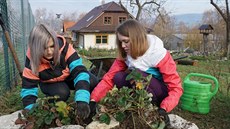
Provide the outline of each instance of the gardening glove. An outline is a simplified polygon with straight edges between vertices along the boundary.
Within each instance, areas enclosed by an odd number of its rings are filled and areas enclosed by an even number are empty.
[[[159,115],[163,118],[164,121],[166,126],[168,126],[170,123],[170,121],[167,113],[165,109],[161,108],[159,108],[158,111]]]
[[[78,116],[83,119],[87,118],[89,116],[90,112],[90,108],[88,103],[80,101],[78,101],[76,102],[77,116]]]
[[[93,118],[96,114],[97,103],[94,101],[90,101],[89,105],[90,109],[90,113],[88,117],[88,119],[87,117],[84,121],[84,123],[88,125],[90,123],[93,121]]]

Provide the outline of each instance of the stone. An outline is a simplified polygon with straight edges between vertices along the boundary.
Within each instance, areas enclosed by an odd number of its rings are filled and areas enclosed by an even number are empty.
[[[173,114],[169,114],[170,124],[171,125],[167,128],[180,129],[199,129],[195,124],[188,121],[177,115]]]
[[[21,111],[22,110],[17,111],[11,114],[7,115],[0,116],[0,129],[18,129],[23,125],[15,125],[15,122],[18,117],[18,114],[22,112]],[[65,126],[53,128],[50,129],[83,129],[85,128],[79,125],[67,125]]]
[[[108,125],[104,123],[100,123],[99,121],[94,121],[92,122],[88,125],[87,125],[86,129],[109,129],[115,127],[119,125],[119,121],[118,123],[115,119],[111,119],[110,124]]]
[[[18,117],[18,113],[21,113],[21,110],[17,111],[11,114],[0,116],[0,128],[3,129],[1,128],[6,129],[18,129],[22,126],[20,125],[15,125],[15,123],[14,123]]]
[[[173,114],[169,114],[170,121],[170,125],[169,125],[168,129],[199,129],[195,124],[188,121],[177,115]],[[119,122],[118,122],[113,119],[111,119],[110,125],[104,124],[105,123],[100,123],[97,121],[95,121],[89,124],[86,128],[87,129],[110,129],[119,125]]]
[[[79,125],[67,125],[65,126],[53,128],[49,128],[52,129],[83,129],[85,128]]]
[[[170,126],[167,128],[176,129],[199,129],[195,124],[188,121],[177,115],[173,114],[169,114],[170,122]],[[22,126],[20,125],[15,125],[15,121],[18,117],[18,113],[21,113],[21,110],[20,110],[8,115],[6,115],[0,116],[0,128],[3,129],[18,129]],[[104,124],[106,123],[101,123],[97,121],[94,121],[89,124],[86,128],[87,129],[109,129],[113,127],[115,127],[119,125],[119,122],[118,122],[113,119],[111,119],[110,125]],[[62,127],[50,128],[53,129],[83,129],[85,128],[79,125],[67,125]]]

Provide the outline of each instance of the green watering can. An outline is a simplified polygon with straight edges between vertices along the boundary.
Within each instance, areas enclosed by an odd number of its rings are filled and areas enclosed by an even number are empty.
[[[209,113],[210,109],[210,102],[213,96],[217,93],[219,85],[218,81],[215,77],[208,75],[196,73],[189,73],[185,78],[183,84],[184,93],[183,94],[181,97],[181,107],[182,109],[197,113],[204,114],[205,114]],[[212,91],[212,83],[206,82],[192,81],[189,79],[193,76],[200,77],[213,80],[215,84],[215,87]]]

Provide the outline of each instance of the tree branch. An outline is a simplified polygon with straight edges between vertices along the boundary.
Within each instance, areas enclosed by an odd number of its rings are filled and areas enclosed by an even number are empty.
[[[225,16],[222,10],[221,10],[217,4],[212,1],[214,0],[210,0],[210,3],[213,5],[223,18],[225,22],[228,22],[226,15]]]

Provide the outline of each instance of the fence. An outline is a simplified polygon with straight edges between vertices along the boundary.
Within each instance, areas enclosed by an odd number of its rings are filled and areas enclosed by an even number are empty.
[[[28,0],[1,0],[0,3],[0,12],[2,15],[3,22],[6,26],[6,30],[9,32],[10,38],[12,42],[20,63],[22,69],[24,66],[28,37],[31,30],[35,23],[34,17],[29,3]],[[5,35],[1,26],[0,31],[0,83],[0,97],[4,91],[11,89],[14,86],[19,84],[20,78],[19,73],[18,71],[10,50],[9,49]]]

